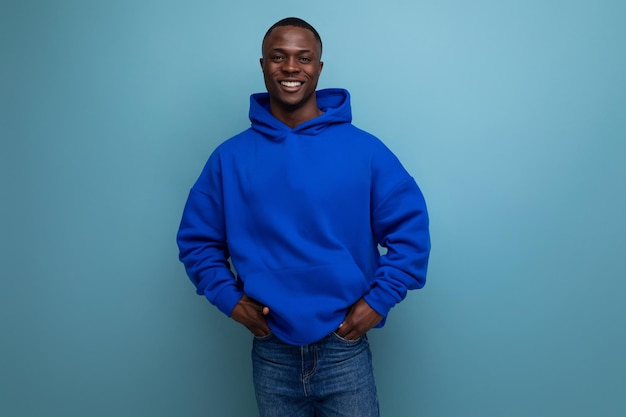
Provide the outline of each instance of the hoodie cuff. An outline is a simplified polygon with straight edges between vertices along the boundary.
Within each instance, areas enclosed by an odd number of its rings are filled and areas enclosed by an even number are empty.
[[[392,307],[396,304],[395,300],[389,300],[389,296],[385,297],[385,292],[378,288],[373,288],[370,292],[363,297],[367,304],[385,319]]]
[[[236,286],[228,286],[218,293],[214,300],[209,299],[209,301],[216,305],[216,306],[221,312],[230,317],[233,310],[236,305],[243,296],[243,292],[239,290]]]

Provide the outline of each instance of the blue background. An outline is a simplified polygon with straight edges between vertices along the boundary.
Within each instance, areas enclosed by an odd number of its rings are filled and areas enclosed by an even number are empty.
[[[324,41],[324,69],[319,87],[345,87],[352,92],[354,123],[382,138],[420,183],[431,211],[433,248],[428,285],[392,310],[386,327],[371,333],[383,417],[510,416],[626,416],[626,312],[624,307],[626,242],[626,2],[616,0],[340,1],[293,2],[263,1],[1,1],[0,6],[1,189],[0,240],[0,414],[4,416],[256,416],[249,362],[250,335],[197,295],[178,261],[175,235],[187,192],[215,145],[247,127],[248,94],[264,90],[259,63],[261,38],[269,26],[283,16],[301,16],[317,27]]]

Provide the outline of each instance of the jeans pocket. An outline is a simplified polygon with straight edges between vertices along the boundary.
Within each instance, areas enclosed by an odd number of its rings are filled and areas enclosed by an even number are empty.
[[[336,339],[347,345],[354,345],[358,344],[362,340],[364,336],[360,336],[360,337],[354,340],[350,340],[342,337],[339,335],[334,331],[333,333],[332,331],[332,336]]]
[[[252,335],[254,336],[254,340],[259,341],[266,341],[270,339],[274,336],[271,332],[266,335],[262,336],[260,336]]]

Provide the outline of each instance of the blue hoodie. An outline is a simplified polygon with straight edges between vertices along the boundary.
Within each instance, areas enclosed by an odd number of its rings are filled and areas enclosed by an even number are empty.
[[[317,91],[317,103],[323,114],[292,129],[270,114],[268,93],[252,94],[249,115],[252,124],[250,128],[224,142],[213,152],[189,195],[177,236],[181,260],[198,291],[228,316],[244,293],[270,308],[268,324],[274,335],[291,345],[304,345],[318,340],[335,330],[345,317],[350,306],[362,297],[376,311],[385,318],[393,306],[404,298],[408,289],[421,288],[425,283],[430,244],[426,206],[420,189],[398,160],[380,140],[352,125],[349,93],[341,88]],[[378,244],[388,250],[381,257]],[[230,271],[229,257],[237,275]]]

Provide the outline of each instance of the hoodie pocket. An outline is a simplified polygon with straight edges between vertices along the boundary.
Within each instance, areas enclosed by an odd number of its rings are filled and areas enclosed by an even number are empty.
[[[272,328],[278,330],[283,334],[315,334],[321,337],[325,335],[341,322],[350,306],[369,291],[369,286],[361,270],[353,262],[304,268],[295,268],[276,271],[266,271],[243,276],[244,293],[270,308],[268,319]]]

